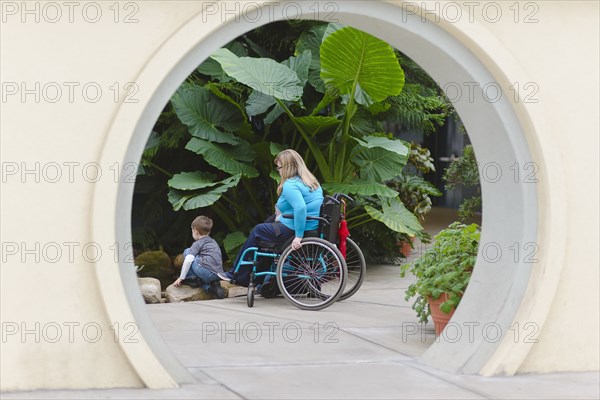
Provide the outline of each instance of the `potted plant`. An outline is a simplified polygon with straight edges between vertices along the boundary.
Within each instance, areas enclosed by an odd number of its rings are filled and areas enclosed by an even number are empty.
[[[411,307],[417,312],[420,322],[427,322],[430,314],[434,320],[437,335],[439,335],[457,307],[470,279],[475,262],[480,238],[480,227],[475,224],[466,225],[459,222],[454,222],[447,228],[439,232],[434,238],[434,244],[418,259],[401,267],[401,276],[405,276],[408,271],[416,277],[416,281],[409,285],[406,291],[406,300],[416,296],[416,300]],[[442,316],[442,320],[437,319]]]

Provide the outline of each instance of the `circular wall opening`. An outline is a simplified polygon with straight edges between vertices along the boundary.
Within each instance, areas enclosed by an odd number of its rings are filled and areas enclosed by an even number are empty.
[[[470,135],[482,171],[483,225],[479,255],[470,285],[452,321],[468,333],[450,343],[441,341],[430,348],[421,359],[425,363],[461,373],[487,373],[514,372],[527,353],[529,347],[521,347],[509,356],[497,357],[500,347],[512,345],[504,339],[517,315],[530,280],[532,265],[523,257],[514,257],[511,248],[537,242],[537,188],[523,179],[527,166],[534,166],[527,141],[509,97],[501,90],[508,87],[499,67],[480,54],[481,60],[474,53],[475,44],[467,37],[458,38],[451,34],[452,26],[442,27],[396,5],[388,3],[341,2],[333,16],[340,23],[358,28],[388,42],[418,63],[445,91],[459,113]],[[164,43],[148,62],[135,81],[147,91],[140,93],[140,103],[119,109],[101,154],[101,161],[111,165],[116,161],[123,165],[139,161],[154,122],[171,96],[191,71],[218,48],[246,32],[287,15],[276,2],[258,18],[255,9],[251,18],[233,17],[223,24],[219,14],[205,12],[194,17]],[[122,260],[119,265],[102,265],[97,268],[99,283],[109,317],[115,321],[137,321],[143,338],[137,344],[121,343],[123,350],[147,387],[167,387],[191,378],[166,349],[150,321],[139,293],[134,269]],[[107,181],[96,186],[93,209],[93,236],[97,243],[131,243],[130,220],[134,185],[111,184]],[[294,17],[325,19],[329,14],[315,15],[309,4],[299,2]],[[492,329],[500,333],[492,338]],[[515,170],[522,172],[516,180]]]

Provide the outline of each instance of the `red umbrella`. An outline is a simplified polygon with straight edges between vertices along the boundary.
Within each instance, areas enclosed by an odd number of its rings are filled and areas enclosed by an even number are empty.
[[[346,239],[349,235],[349,231],[347,227],[347,221],[345,220],[341,220],[338,232],[339,244],[339,249],[344,258],[346,258],[346,250],[347,248],[346,243]]]
[[[347,248],[346,243],[346,239],[350,233],[347,227],[347,222],[345,219],[345,214],[346,202],[342,198],[343,208],[340,222],[338,232],[339,250],[345,259],[346,257],[346,250]]]

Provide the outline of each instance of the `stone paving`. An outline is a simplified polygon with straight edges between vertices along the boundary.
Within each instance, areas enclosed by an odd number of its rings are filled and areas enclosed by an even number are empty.
[[[297,399],[426,399],[488,399],[492,398],[523,399],[597,399],[600,395],[600,381],[598,372],[582,373],[560,373],[487,378],[477,376],[455,375],[419,364],[418,358],[434,340],[432,323],[413,333],[415,314],[402,297],[410,278],[398,278],[398,266],[388,265],[369,266],[367,280],[354,297],[317,312],[298,310],[282,298],[268,299],[257,297],[253,308],[247,308],[245,297],[174,304],[147,305],[150,315],[169,348],[198,381],[176,389],[160,390],[138,389],[121,389],[77,391],[44,391],[2,394],[2,399],[172,399],[251,399],[274,398]]]
[[[351,298],[320,311],[301,311],[281,297],[270,299],[257,297],[253,308],[247,308],[245,296],[232,298],[175,304],[147,305],[148,312],[168,347],[187,370],[197,379],[197,383],[185,384],[180,388],[164,390],[134,389],[40,391],[2,394],[1,399],[267,399],[537,399],[600,399],[600,372],[576,373],[559,373],[486,378],[479,376],[450,374],[421,364],[418,358],[435,339],[432,323],[422,326],[416,323],[415,313],[404,299],[404,291],[412,278],[400,278],[398,265],[369,265],[363,287]]]

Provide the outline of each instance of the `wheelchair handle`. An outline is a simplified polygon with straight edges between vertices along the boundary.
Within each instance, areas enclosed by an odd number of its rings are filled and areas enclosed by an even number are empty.
[[[353,202],[353,198],[345,194],[341,193],[336,193],[335,196],[336,196],[336,200],[340,197],[342,197],[346,199],[350,202]],[[339,200],[338,201],[339,203]]]
[[[338,198],[328,195],[326,195],[325,198],[334,202],[338,204],[340,204],[340,200],[338,200]]]

